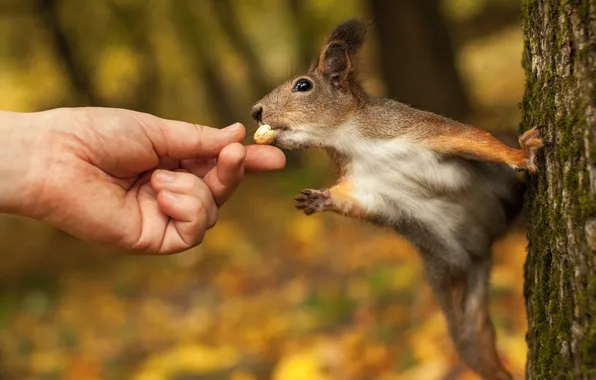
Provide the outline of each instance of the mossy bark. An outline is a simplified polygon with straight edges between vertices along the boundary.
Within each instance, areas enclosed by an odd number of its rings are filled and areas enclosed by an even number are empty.
[[[526,92],[522,103],[523,115],[521,130],[526,130],[536,125],[545,125],[545,139],[552,144],[546,147],[538,159],[540,172],[529,178],[528,206],[529,216],[528,236],[529,242],[526,266],[525,291],[529,327],[527,338],[529,349],[526,376],[530,379],[596,379],[596,83],[596,0],[523,0],[523,23],[525,38],[524,65],[527,77]]]

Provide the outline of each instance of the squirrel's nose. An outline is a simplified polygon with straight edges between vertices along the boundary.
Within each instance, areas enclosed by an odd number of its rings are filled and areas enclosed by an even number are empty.
[[[260,103],[255,105],[254,105],[252,109],[252,118],[258,122],[260,122],[262,117],[263,108],[261,104]]]

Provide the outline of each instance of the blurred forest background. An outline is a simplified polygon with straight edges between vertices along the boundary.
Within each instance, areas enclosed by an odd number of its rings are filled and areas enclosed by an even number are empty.
[[[224,207],[219,224],[208,234],[202,246],[179,255],[164,257],[124,257],[87,244],[32,220],[0,216],[0,379],[171,379],[234,380],[477,379],[458,363],[439,310],[425,282],[420,260],[411,246],[393,233],[332,215],[305,216],[294,209],[292,197],[302,188],[324,186],[333,180],[325,156],[319,152],[291,154],[285,171],[249,177],[232,201]],[[293,74],[306,70],[330,28],[352,16],[362,16],[376,23],[364,50],[366,87],[372,92],[465,121],[488,130],[517,130],[524,87],[519,0],[0,0],[0,108],[13,111],[35,111],[54,107],[87,105],[131,108],[169,118],[222,127],[241,120],[248,129],[248,144],[256,127],[249,117],[251,104]],[[521,228],[496,244],[491,303],[502,359],[518,379],[524,376],[526,324],[522,288],[526,238]]]

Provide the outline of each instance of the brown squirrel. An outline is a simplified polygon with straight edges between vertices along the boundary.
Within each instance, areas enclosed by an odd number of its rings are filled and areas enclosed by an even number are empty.
[[[364,43],[368,25],[357,19],[351,19],[336,27],[323,46],[318,59],[305,74],[296,76],[277,87],[254,105],[251,116],[262,126],[267,124],[272,132],[272,144],[292,151],[316,147],[327,151],[338,177],[337,184],[328,189],[305,189],[295,198],[297,208],[308,215],[322,211],[328,211],[391,228],[414,244],[423,258],[431,287],[445,315],[451,336],[462,359],[484,379],[512,379],[511,375],[503,366],[497,353],[494,328],[489,313],[488,287],[491,268],[491,244],[508,230],[523,208],[525,184],[515,171],[524,170],[534,173],[537,169],[534,160],[537,152],[544,144],[540,136],[540,127],[531,128],[519,138],[520,150],[507,145],[489,133],[439,115],[416,109],[394,100],[372,96],[365,91],[359,81],[356,54]]]

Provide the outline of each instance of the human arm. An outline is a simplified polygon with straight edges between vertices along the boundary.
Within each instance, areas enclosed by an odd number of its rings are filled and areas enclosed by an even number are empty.
[[[35,113],[0,112],[0,212],[16,214],[41,220],[83,239],[127,251],[151,253],[176,253],[199,244],[207,230],[215,224],[218,209],[232,194],[244,176],[244,172],[276,170],[284,166],[285,158],[278,148],[240,145],[245,133],[243,126],[235,125],[223,130],[163,119],[148,114],[125,110],[104,108],[63,108]],[[162,169],[173,177],[172,181],[161,180],[156,169]]]

